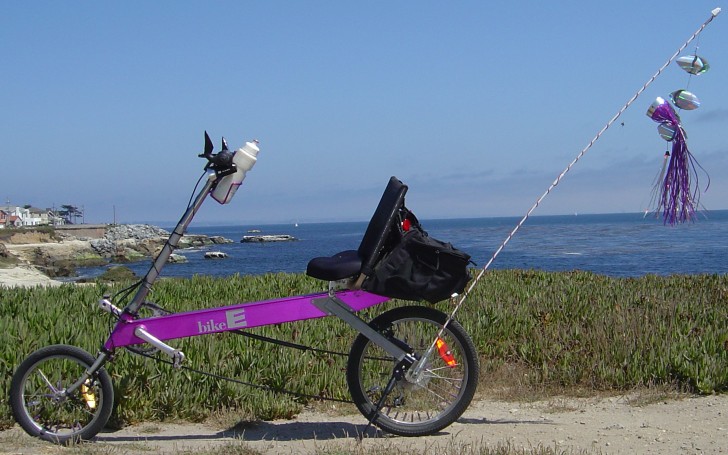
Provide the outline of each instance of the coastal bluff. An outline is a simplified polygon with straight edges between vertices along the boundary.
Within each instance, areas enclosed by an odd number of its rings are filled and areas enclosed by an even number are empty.
[[[16,260],[20,264],[31,265],[50,277],[74,276],[76,267],[102,265],[112,262],[118,263],[131,262],[152,257],[160,251],[171,233],[156,226],[145,224],[121,224],[119,225],[77,225],[37,229],[29,228],[4,232],[0,229],[0,241],[9,258]],[[179,249],[202,247],[208,245],[233,242],[222,237],[201,235],[184,235],[180,242]]]

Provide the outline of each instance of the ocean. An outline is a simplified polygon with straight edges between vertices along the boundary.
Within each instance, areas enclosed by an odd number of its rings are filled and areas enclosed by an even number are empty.
[[[676,274],[723,274],[728,272],[728,210],[701,213],[697,221],[675,226],[666,226],[658,219],[638,213],[530,217],[492,264],[490,269],[533,269],[549,271],[583,270],[614,277],[637,277],[649,274],[665,275]],[[168,264],[163,270],[162,277],[190,277],[196,274],[227,276],[235,274],[262,274],[272,272],[304,272],[309,259],[319,256],[328,256],[347,249],[356,249],[366,227],[366,222],[223,226],[191,226],[188,232],[194,234],[218,235],[235,241],[229,244],[215,245],[203,249],[177,250],[176,253],[186,256],[189,262],[180,264]],[[470,254],[478,267],[483,267],[521,218],[497,218],[421,220],[423,227],[433,237],[448,242]],[[263,243],[240,243],[241,238],[252,230],[259,230],[261,234],[290,234],[298,241]],[[137,275],[143,275],[150,268],[151,260],[127,264]],[[103,273],[103,268],[79,269],[79,276],[91,277]],[[224,259],[204,259],[205,251],[221,251],[229,256]]]

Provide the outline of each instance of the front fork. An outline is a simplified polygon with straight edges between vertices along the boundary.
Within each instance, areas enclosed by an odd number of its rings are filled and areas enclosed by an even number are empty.
[[[112,356],[112,353],[103,349],[98,355],[94,363],[86,369],[79,379],[67,388],[58,392],[65,397],[70,396],[83,385],[100,370],[107,361],[111,360]]]
[[[83,385],[101,369],[107,362],[111,360],[113,356],[113,352],[103,347],[102,347],[93,364],[86,369],[79,379],[65,389],[58,392],[65,397],[67,397],[71,395]],[[122,310],[120,309],[111,302],[109,296],[105,296],[97,302],[101,309],[114,315],[119,319],[122,314]]]

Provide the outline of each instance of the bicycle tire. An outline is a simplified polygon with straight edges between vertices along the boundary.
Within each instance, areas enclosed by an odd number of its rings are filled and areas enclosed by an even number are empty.
[[[10,393],[10,404],[14,418],[29,435],[59,444],[74,443],[91,439],[106,425],[113,408],[114,396],[111,378],[105,369],[101,368],[71,395],[65,396],[61,392],[78,380],[84,372],[94,363],[95,359],[91,354],[77,347],[66,345],[52,345],[40,349],[32,353],[19,365],[12,378]]]
[[[471,402],[477,387],[479,368],[478,356],[472,340],[460,324],[453,320],[448,325],[441,338],[444,347],[441,355],[437,347],[427,361],[422,375],[415,383],[404,377],[398,380],[381,409],[377,410],[377,405],[392,375],[396,360],[362,334],[354,340],[347,365],[347,381],[352,399],[361,413],[374,424],[386,432],[402,436],[421,436],[434,434],[451,424],[461,416]],[[419,359],[433,342],[448,318],[446,314],[429,307],[408,306],[394,309],[384,313],[371,321],[370,326],[400,345],[404,343],[413,349],[415,357]],[[454,360],[454,364],[448,365],[448,360]]]

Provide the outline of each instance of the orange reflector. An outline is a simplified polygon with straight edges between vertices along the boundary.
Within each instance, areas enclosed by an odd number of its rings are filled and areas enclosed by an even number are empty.
[[[447,365],[448,367],[453,368],[457,366],[457,362],[452,353],[449,349],[445,341],[438,337],[436,341],[436,345],[438,352],[440,356]]]

